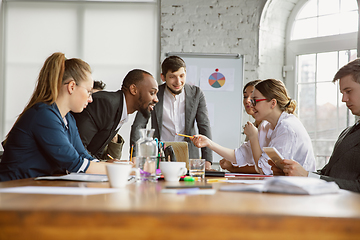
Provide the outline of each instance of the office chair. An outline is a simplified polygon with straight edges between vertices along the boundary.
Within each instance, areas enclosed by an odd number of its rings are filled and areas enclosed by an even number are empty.
[[[189,166],[189,160],[188,143],[186,142],[170,142],[164,141],[166,142],[162,142],[167,146],[172,146],[175,154],[176,160],[179,162],[184,162],[186,163],[186,167],[188,170]]]

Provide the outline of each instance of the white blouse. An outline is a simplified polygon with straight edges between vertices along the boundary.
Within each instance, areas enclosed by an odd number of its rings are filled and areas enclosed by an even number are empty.
[[[278,120],[276,127],[272,131],[270,122],[262,121],[258,128],[258,138],[261,149],[264,147],[275,147],[285,159],[292,159],[298,162],[308,171],[315,171],[315,160],[311,140],[306,130],[298,118],[292,114],[283,112]],[[255,165],[255,164],[251,149],[250,140],[241,145],[239,148],[235,149],[235,155],[238,166]],[[270,158],[263,152],[259,160],[258,165],[266,175],[272,174],[271,167],[267,162]]]

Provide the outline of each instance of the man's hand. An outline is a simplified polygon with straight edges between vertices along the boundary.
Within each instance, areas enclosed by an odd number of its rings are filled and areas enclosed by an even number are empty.
[[[301,176],[306,177],[308,176],[308,172],[297,162],[293,160],[285,159],[281,161],[285,164],[284,167],[283,172],[288,176]]]
[[[115,143],[118,143],[118,135],[117,133],[111,141]]]
[[[219,161],[219,164],[221,168],[226,170],[231,171],[231,170],[233,167],[232,163],[229,161],[225,159],[223,159]]]
[[[284,164],[284,166],[283,170],[279,169],[271,160],[268,161],[269,165],[273,166],[271,168],[272,172],[273,170],[273,175],[277,175],[296,176],[301,176],[306,177],[308,176],[308,172],[297,162],[293,160],[287,159],[285,159],[280,161],[280,163]]]
[[[283,176],[286,174],[279,168],[278,168],[272,160],[268,160],[268,164],[271,166],[271,170],[272,170],[274,176]]]

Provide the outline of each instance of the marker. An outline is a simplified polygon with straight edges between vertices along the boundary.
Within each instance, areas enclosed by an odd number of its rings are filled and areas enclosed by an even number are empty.
[[[176,133],[176,135],[177,135],[190,138],[190,139],[194,138],[194,136],[184,135],[185,134]]]

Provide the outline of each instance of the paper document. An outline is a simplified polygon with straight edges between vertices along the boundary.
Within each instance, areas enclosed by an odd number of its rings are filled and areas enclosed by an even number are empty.
[[[113,188],[90,188],[68,187],[52,187],[32,186],[24,186],[24,187],[2,188],[0,188],[0,193],[11,193],[32,194],[45,194],[66,195],[90,195],[103,194],[112,193],[118,191],[117,189]]]
[[[263,184],[244,185],[244,184],[225,185],[220,188],[221,191],[242,191],[265,192],[279,193],[292,194],[298,194],[311,195],[333,193],[338,193],[339,189],[338,185],[334,182],[328,182],[324,180],[320,179],[304,177],[298,177],[280,176],[266,179]]]
[[[181,195],[179,194],[190,195],[213,195],[217,192],[216,191],[215,189],[202,189],[194,187],[195,188],[181,189],[163,189],[162,188],[161,193],[171,193]]]
[[[225,177],[233,177],[231,176],[238,177],[273,177],[273,175],[266,175],[256,174],[252,174],[236,173],[227,173],[226,172]]]
[[[71,173],[67,175],[57,176],[44,176],[35,178],[35,180],[64,180],[75,181],[94,182],[106,182],[109,180],[108,179],[107,175],[103,174],[94,174],[76,173]]]
[[[264,184],[265,180],[239,180],[233,179],[229,179],[225,182],[232,183],[237,183],[252,184]]]

